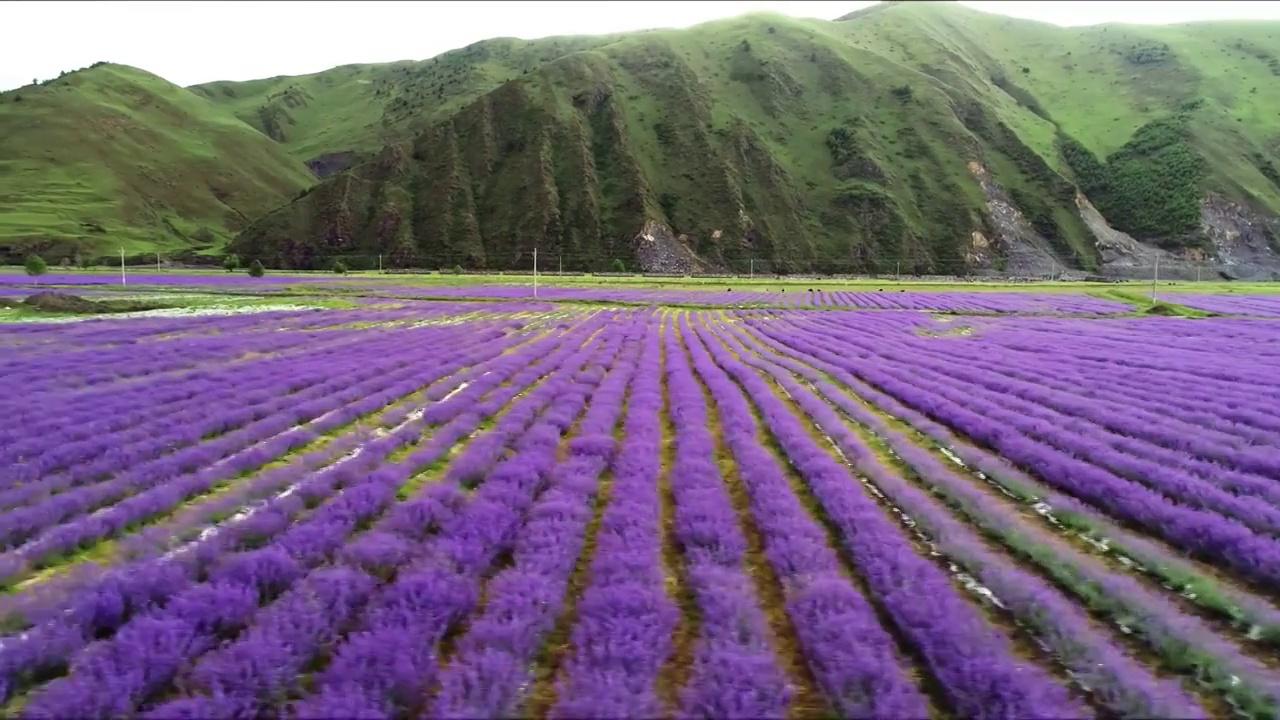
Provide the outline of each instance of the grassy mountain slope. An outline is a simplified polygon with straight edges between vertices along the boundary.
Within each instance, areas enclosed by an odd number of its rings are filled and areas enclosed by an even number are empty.
[[[655,32],[621,38],[593,50],[567,54],[501,86],[402,146],[331,181],[255,225],[237,241],[237,247],[256,255],[283,238],[288,250],[272,260],[306,265],[315,255],[376,250],[433,264],[509,267],[536,245],[549,255],[564,255],[568,266],[604,268],[616,259],[635,265],[630,239],[648,218],[663,221],[704,257],[729,264],[753,258],[800,270],[822,257],[830,268],[905,258],[908,264],[960,263],[960,241],[979,220],[977,187],[965,180],[965,162],[945,149],[963,135],[944,94],[925,85],[911,97],[898,97],[892,90],[911,84],[919,74],[822,35],[805,22],[770,16],[751,16],[679,32]],[[833,152],[826,140],[838,126],[851,138]]]
[[[1004,261],[1019,224],[1051,253],[1087,268],[1098,262],[1095,241],[1075,206],[1080,188],[1117,229],[1172,248],[1206,244],[1198,229],[1200,201],[1210,191],[1272,215],[1280,214],[1280,183],[1268,159],[1280,148],[1280,95],[1267,92],[1280,68],[1280,25],[1267,23],[1067,29],[981,13],[950,3],[887,3],[830,23],[759,14],[676,31],[656,31],[616,37],[516,43],[528,65],[499,72],[489,59],[467,72],[501,84],[486,92],[478,81],[439,102],[421,98],[414,122],[384,122],[386,149],[254,224],[234,242],[238,251],[280,264],[313,267],[336,255],[383,253],[404,264],[504,268],[528,265],[531,248],[564,258],[566,267],[606,268],[617,258],[634,267],[643,248],[632,240],[648,220],[663,223],[690,249],[722,266],[831,271],[866,269],[947,272]],[[300,130],[302,154],[377,143],[369,133],[324,138]],[[421,133],[397,143],[395,134],[421,126]],[[421,64],[397,70],[413,78]]]
[[[541,64],[575,51],[589,49],[612,41],[607,37],[571,37],[532,42],[506,38],[489,40],[442,54],[430,60],[343,66],[307,76],[286,76],[246,82],[226,81],[191,86],[192,91],[232,111],[238,118],[284,145],[291,154],[323,171],[336,165],[343,167],[346,153],[362,158],[374,154],[389,142],[402,140],[459,110],[483,94]]]
[[[1019,138],[1056,170],[1076,178],[1108,217],[1142,239],[1176,241],[1204,190],[1254,203],[1259,209],[1280,215],[1280,183],[1266,158],[1280,152],[1280,96],[1268,91],[1280,79],[1280,23],[1211,22],[1169,26],[1111,25],[1068,29],[928,3],[906,3],[835,25],[850,41],[904,64],[911,65],[967,93],[978,93],[993,101],[997,114],[1016,131]],[[1065,146],[1078,145],[1099,161],[1119,153],[1120,164],[1111,168],[1108,189],[1081,176],[1082,165]],[[1140,208],[1144,186],[1163,185],[1170,201],[1163,207]],[[1182,170],[1188,182],[1168,184]],[[1193,166],[1178,169],[1171,154]]]
[[[53,260],[82,253],[88,256],[114,254],[122,247],[130,254],[209,248],[219,250],[234,233],[268,210],[292,198],[316,180],[312,174],[275,143],[215,105],[154,75],[126,66],[103,64],[42,84],[0,94],[0,247],[0,252],[17,255],[34,248]]]

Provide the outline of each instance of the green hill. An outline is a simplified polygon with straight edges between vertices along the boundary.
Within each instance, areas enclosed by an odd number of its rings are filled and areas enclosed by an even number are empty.
[[[47,82],[0,94],[0,249],[0,254],[18,256],[34,248],[50,259],[116,254],[122,246],[129,255],[159,251],[169,254],[205,249],[220,252],[227,241],[249,222],[294,197],[316,181],[314,176],[276,143],[244,124],[230,113],[190,92],[136,68],[102,63]]]
[[[1280,95],[1270,91],[1280,70],[1280,23],[1216,23],[1163,27],[1104,26],[1068,29],[977,12],[954,3],[886,3],[832,22],[754,15],[676,31],[657,31],[607,38],[481,43],[441,62],[473,79],[463,89],[414,100],[416,123],[389,121],[387,112],[363,103],[367,117],[326,133],[299,113],[295,155],[365,149],[383,139],[391,142],[375,155],[258,221],[234,241],[237,251],[283,265],[310,267],[337,255],[384,254],[403,264],[505,268],[527,265],[533,247],[574,267],[605,269],[617,258],[630,267],[680,265],[691,251],[714,265],[837,272],[858,269],[947,272],[1050,260],[1090,269],[1109,259],[1099,237],[1119,231],[1185,258],[1247,250],[1267,256],[1276,237],[1269,222],[1280,213],[1280,178],[1269,158],[1280,149]],[[432,61],[389,68],[337,69],[329,73],[429,76]],[[1224,248],[1246,225],[1259,231],[1246,248]],[[1231,215],[1236,225],[1223,229],[1204,222],[1209,215]],[[1087,223],[1090,200],[1112,226]],[[333,77],[335,98],[354,87]],[[396,142],[396,134],[420,126],[420,132]]]
[[[345,167],[351,157],[368,157],[390,142],[400,141],[449,116],[487,92],[556,58],[611,42],[609,37],[554,38],[534,43],[505,38],[485,41],[422,61],[343,66],[307,76],[286,76],[247,82],[215,82],[190,87],[192,91],[230,110],[240,119],[283,145],[289,152],[322,172]]]
[[[510,269],[530,266],[533,248],[573,269],[691,270],[971,272],[1041,273],[1064,266],[1139,274],[1158,257],[1162,270],[1208,266],[1234,278],[1280,271],[1280,94],[1271,91],[1280,76],[1280,22],[1065,28],[982,13],[951,2],[884,3],[830,22],[757,14],[689,28],[609,36],[485,41],[428,60],[340,67],[312,75],[178,88],[140,70],[107,64],[0,95],[0,252],[40,248],[51,254],[200,250],[215,254],[234,236],[229,249],[279,267],[326,267],[338,256],[357,268],[383,258],[392,265]]]

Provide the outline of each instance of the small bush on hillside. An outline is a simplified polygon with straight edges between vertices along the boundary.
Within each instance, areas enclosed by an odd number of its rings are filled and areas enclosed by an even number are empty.
[[[342,260],[339,259],[334,261],[332,268],[332,271],[337,274],[345,274],[348,272],[348,268]]]
[[[27,275],[34,277],[47,273],[47,264],[43,258],[36,254],[31,254],[27,256],[24,264]]]
[[[612,266],[613,271],[617,273],[626,273],[627,271],[625,264],[622,259],[614,259]]]
[[[240,267],[240,260],[237,254],[231,253],[224,258],[223,265],[224,269],[228,272],[233,272]]]
[[[452,274],[459,275],[463,274],[463,268],[459,265],[455,265],[452,269]]]
[[[248,274],[252,277],[258,278],[265,276],[265,270],[260,261],[255,259],[249,267]]]

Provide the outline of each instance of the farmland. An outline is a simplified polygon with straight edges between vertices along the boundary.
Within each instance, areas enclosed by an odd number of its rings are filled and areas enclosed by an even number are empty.
[[[386,279],[208,274],[131,279],[127,291],[191,306],[191,314],[142,313],[95,319],[30,315],[0,326],[0,367],[11,391],[0,402],[0,713],[20,717],[874,717],[878,718],[1275,717],[1280,707],[1280,543],[1279,296],[1210,294],[1192,289],[1167,296],[1176,318],[1143,313],[1139,289],[911,289],[851,284],[657,288],[565,283],[539,288]],[[107,274],[64,274],[40,278],[41,288],[122,297]],[[0,300],[34,292],[30,278],[0,275]]]

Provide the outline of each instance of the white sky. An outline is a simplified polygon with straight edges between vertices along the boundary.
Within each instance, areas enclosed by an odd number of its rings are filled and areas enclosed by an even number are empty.
[[[240,80],[317,72],[343,64],[422,59],[487,38],[509,36],[531,39],[553,35],[602,34],[658,27],[682,27],[756,11],[773,11],[795,16],[831,19],[875,3],[831,1],[569,1],[299,2],[179,2],[175,1],[31,2],[0,1],[0,91],[103,60],[137,66],[183,86],[216,80]],[[1220,19],[1280,19],[1280,1],[1065,2],[1004,0],[962,3],[981,10],[1064,25],[1086,25],[1110,22],[1167,23]]]

